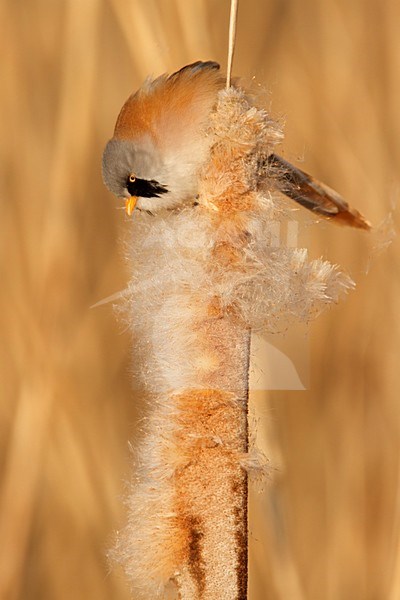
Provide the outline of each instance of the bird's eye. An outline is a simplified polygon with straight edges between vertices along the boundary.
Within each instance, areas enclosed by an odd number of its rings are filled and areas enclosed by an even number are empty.
[[[134,183],[136,180],[136,176],[132,174],[129,177],[129,181],[130,183]]]

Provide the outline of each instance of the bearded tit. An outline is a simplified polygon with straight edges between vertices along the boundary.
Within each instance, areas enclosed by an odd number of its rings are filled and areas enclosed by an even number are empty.
[[[131,215],[135,207],[154,213],[162,209],[170,209],[194,203],[198,192],[199,172],[208,159],[213,138],[206,133],[206,127],[217,100],[219,92],[225,87],[225,80],[220,73],[218,63],[210,61],[204,62],[199,61],[184,67],[171,75],[163,75],[153,80],[147,80],[139,90],[128,98],[118,117],[112,139],[107,143],[103,156],[103,179],[108,189],[119,198],[124,199],[127,214]],[[319,215],[341,223],[364,229],[370,229],[370,223],[338,194],[327,186],[275,154],[269,153],[267,148],[265,155],[259,166],[256,185],[259,190],[272,181],[276,189],[301,205]]]

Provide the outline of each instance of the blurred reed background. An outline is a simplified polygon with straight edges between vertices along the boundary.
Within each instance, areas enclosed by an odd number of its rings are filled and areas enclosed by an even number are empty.
[[[122,524],[124,481],[130,478],[128,440],[133,441],[143,411],[137,392],[131,391],[129,339],[108,305],[90,310],[92,304],[124,287],[126,279],[120,242],[126,226],[124,215],[103,187],[100,172],[101,155],[123,101],[149,75],[172,70],[198,59],[216,59],[225,67],[229,0],[3,0],[0,5],[1,105],[1,281],[0,530],[0,596],[2,600],[124,600],[130,596],[122,574],[108,568],[105,556],[114,532]],[[260,441],[274,465],[271,477],[251,498],[250,600],[395,600],[400,598],[399,392],[399,240],[378,256],[373,249],[380,237],[324,224],[312,229],[313,255],[323,254],[345,266],[358,283],[356,291],[311,327],[311,390],[303,392],[254,393]],[[286,120],[285,156],[292,161],[304,158],[304,168],[337,189],[376,224],[385,219],[399,195],[400,107],[400,7],[397,0],[245,0],[239,7],[238,37],[234,71],[265,86],[274,114]],[[364,273],[373,254],[369,275]]]

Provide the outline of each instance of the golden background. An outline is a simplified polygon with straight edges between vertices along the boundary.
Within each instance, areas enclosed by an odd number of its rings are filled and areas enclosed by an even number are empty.
[[[108,305],[93,309],[89,306],[124,287],[127,279],[120,242],[126,223],[117,203],[103,187],[100,173],[101,155],[123,101],[148,75],[171,71],[198,59],[218,59],[225,69],[229,4],[228,0],[3,0],[0,6],[1,106],[1,206],[0,227],[1,266],[0,545],[0,598],[6,600],[125,600],[130,596],[121,572],[109,569],[105,556],[116,530],[123,522],[124,482],[130,478],[128,439],[133,441],[143,409],[131,388],[129,338]],[[259,437],[274,466],[271,477],[251,499],[250,600],[396,600],[400,598],[399,377],[399,241],[380,254],[376,249],[388,240],[386,229],[372,235],[328,225],[313,228],[313,252],[342,263],[357,282],[357,289],[312,325],[309,392],[276,392],[254,399],[259,414]],[[304,168],[335,188],[376,225],[386,219],[399,194],[400,117],[400,8],[397,0],[241,0],[234,71],[265,86],[273,113],[286,120],[285,156],[293,162],[304,158]]]

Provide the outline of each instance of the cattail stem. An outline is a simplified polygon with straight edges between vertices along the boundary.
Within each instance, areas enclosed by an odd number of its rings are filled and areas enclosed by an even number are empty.
[[[135,481],[130,498],[129,524],[121,538],[118,553],[135,587],[135,599],[161,599],[171,591],[182,600],[245,600],[247,596],[247,470],[265,470],[265,462],[248,449],[248,384],[251,328],[279,327],[282,314],[306,319],[351,285],[350,281],[324,261],[307,261],[305,251],[276,248],[269,244],[269,226],[281,215],[272,198],[261,195],[256,186],[259,166],[282,135],[265,111],[253,107],[243,91],[231,88],[220,92],[207,132],[212,142],[209,158],[199,176],[198,205],[163,212],[156,216],[133,213],[130,256],[133,275],[129,287],[128,318],[136,343],[135,361],[141,368],[151,399],[145,435],[139,449]]]
[[[213,388],[201,390],[190,390],[176,397],[175,401],[180,414],[180,442],[187,452],[189,460],[183,469],[177,472],[175,479],[176,507],[187,537],[188,557],[181,572],[176,579],[182,596],[186,600],[209,600],[220,598],[243,600],[247,599],[247,501],[248,489],[247,474],[240,463],[240,457],[245,456],[248,448],[248,430],[247,417],[248,395],[249,336],[247,332],[238,331],[229,320],[215,318],[205,323],[204,332],[209,341],[209,352],[220,361],[221,371],[212,377]],[[218,377],[221,385],[216,388]],[[229,389],[224,383],[229,380]]]

